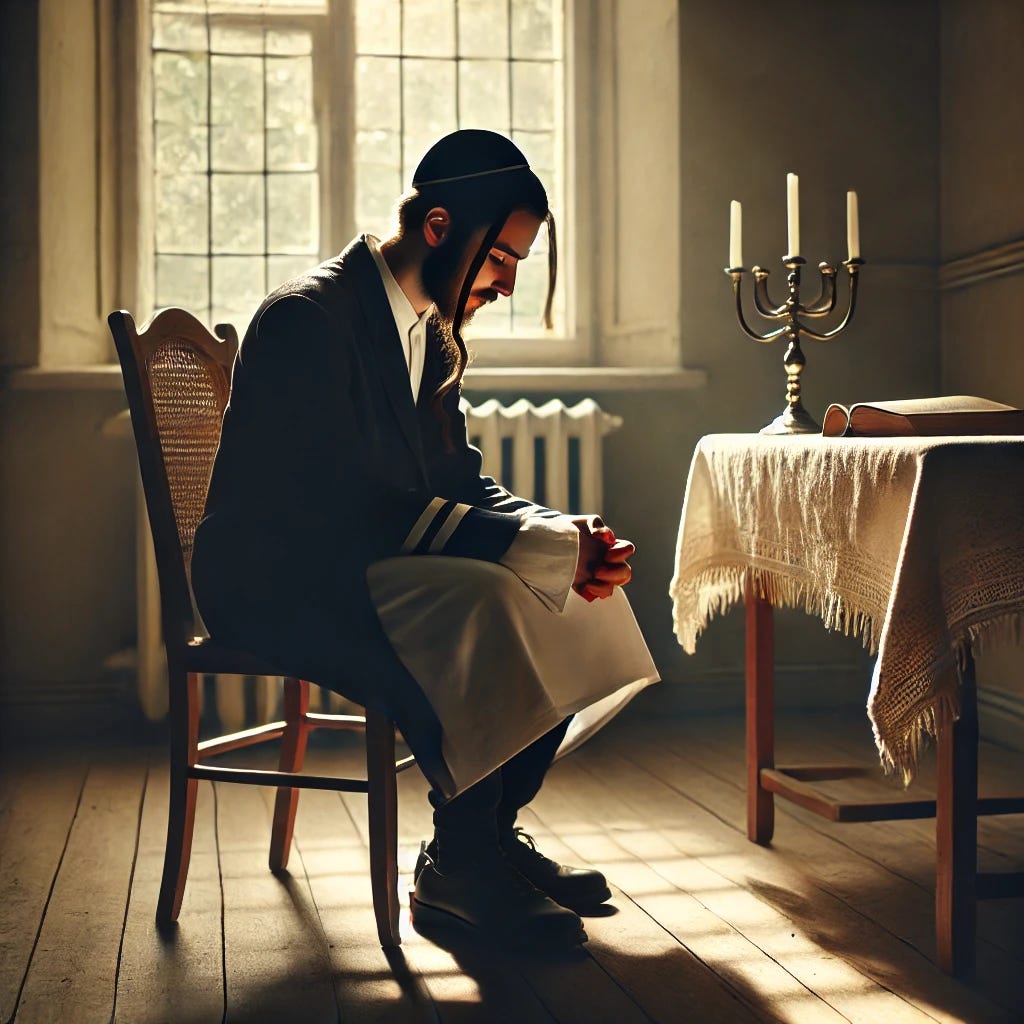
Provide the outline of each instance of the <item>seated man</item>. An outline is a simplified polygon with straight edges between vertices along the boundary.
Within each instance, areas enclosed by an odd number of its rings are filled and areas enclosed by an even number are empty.
[[[514,143],[495,133],[465,129],[443,138],[428,151],[415,172],[412,190],[399,202],[397,234],[384,242],[362,235],[338,256],[277,289],[260,306],[240,347],[203,521],[197,530],[192,567],[197,604],[214,638],[243,647],[394,718],[432,786],[435,833],[417,863],[413,923],[466,926],[499,943],[571,946],[585,939],[578,912],[609,898],[607,883],[598,871],[567,868],[545,858],[515,824],[517,813],[535,794],[573,719],[570,740],[579,742],[590,718],[604,721],[637,690],[658,677],[623,594],[633,549],[593,516],[570,518],[515,496],[481,474],[481,453],[469,445],[459,398],[467,357],[460,328],[481,305],[513,293],[517,269],[546,221],[550,232],[550,281],[555,280],[553,223],[543,187]]]

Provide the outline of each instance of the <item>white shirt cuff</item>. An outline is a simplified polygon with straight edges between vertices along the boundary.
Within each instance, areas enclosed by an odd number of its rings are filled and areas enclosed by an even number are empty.
[[[500,560],[501,564],[513,571],[537,596],[551,610],[559,613],[563,611],[575,575],[579,548],[579,531],[568,516],[548,517],[526,516],[512,543]]]

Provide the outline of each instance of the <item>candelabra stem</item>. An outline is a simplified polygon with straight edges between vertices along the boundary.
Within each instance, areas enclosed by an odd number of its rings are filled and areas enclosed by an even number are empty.
[[[783,362],[787,375],[786,397],[788,402],[782,413],[760,431],[761,434],[775,435],[780,434],[820,433],[821,427],[807,411],[801,401],[801,376],[806,360],[799,343],[799,332],[791,329],[786,331],[788,343]]]

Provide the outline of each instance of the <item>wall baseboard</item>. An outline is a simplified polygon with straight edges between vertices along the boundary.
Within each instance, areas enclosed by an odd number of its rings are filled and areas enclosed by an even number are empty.
[[[793,666],[776,668],[776,709],[782,711],[807,711],[840,710],[863,716],[866,729],[870,729],[866,709],[868,685],[861,665],[837,666],[817,667]],[[689,679],[664,682],[648,689],[641,697],[637,713],[645,715],[743,714],[745,694],[742,674],[736,671],[723,671]],[[988,741],[1007,748],[1024,751],[1024,695],[981,686],[978,693],[981,735]],[[814,685],[827,676],[829,685]]]
[[[979,719],[981,734],[989,741],[1014,750],[1024,751],[1024,695],[981,686],[978,691]]]
[[[787,711],[805,710],[850,709],[864,713],[870,677],[862,664],[831,664],[824,665],[777,665],[775,669],[775,705],[777,709]],[[745,707],[745,689],[742,669],[731,668],[711,671],[683,679],[666,680],[646,691],[651,705],[660,714],[742,713]]]

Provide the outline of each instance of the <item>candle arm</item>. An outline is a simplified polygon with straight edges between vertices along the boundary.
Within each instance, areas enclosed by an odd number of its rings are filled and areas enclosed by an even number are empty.
[[[836,336],[848,326],[854,314],[856,303],[858,276],[857,269],[850,268],[850,295],[848,308],[841,322],[829,331],[819,333],[812,331],[795,321],[794,322],[798,329],[809,338],[818,341],[826,341]]]
[[[808,306],[799,310],[802,315],[814,318],[827,316],[834,310],[836,302],[836,292],[835,269],[826,263],[818,265],[821,278],[821,291],[816,300]]]
[[[769,271],[756,266],[753,270],[754,276],[754,287],[753,291],[755,307],[760,315],[768,319],[777,319],[785,315],[788,311],[790,304],[789,300],[778,306],[774,305],[769,298],[767,280]]]
[[[756,341],[764,343],[770,342],[787,331],[788,327],[781,327],[762,336],[750,328],[745,319],[742,308],[740,285],[741,285],[741,275],[735,275],[733,281],[737,318],[742,329],[747,336]]]

